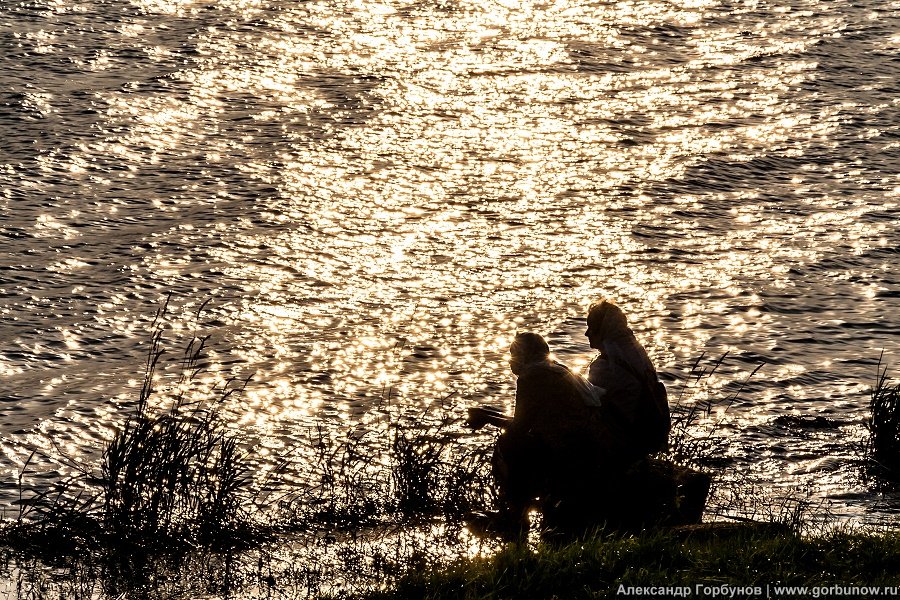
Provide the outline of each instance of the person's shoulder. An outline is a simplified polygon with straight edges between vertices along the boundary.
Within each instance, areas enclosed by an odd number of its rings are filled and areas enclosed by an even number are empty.
[[[607,371],[610,367],[610,362],[605,358],[599,356],[591,362],[588,368],[589,373],[599,373]]]
[[[558,386],[565,380],[568,373],[565,369],[554,368],[549,365],[538,363],[523,370],[518,379],[520,385],[524,385],[536,387],[543,386]]]
[[[549,370],[540,363],[534,363],[524,367],[518,376],[518,382],[541,380],[547,377]]]
[[[516,374],[516,386],[520,389],[529,385],[539,377],[539,375],[532,367],[525,367]]]

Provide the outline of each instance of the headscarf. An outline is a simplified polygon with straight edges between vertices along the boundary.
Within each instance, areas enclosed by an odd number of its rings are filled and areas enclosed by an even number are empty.
[[[625,313],[616,305],[607,299],[591,306],[588,317],[588,326],[599,331],[601,342],[601,355],[612,365],[623,364],[636,373],[656,379],[655,369],[646,351],[628,326]]]

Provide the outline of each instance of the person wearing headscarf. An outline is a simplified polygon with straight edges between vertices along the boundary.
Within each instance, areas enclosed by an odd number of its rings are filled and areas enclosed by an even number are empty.
[[[589,368],[588,381],[606,390],[605,403],[608,417],[618,421],[627,433],[631,441],[630,447],[624,448],[624,452],[638,458],[666,449],[671,422],[664,386],[659,381],[657,373],[646,351],[629,327],[624,312],[610,300],[604,299],[591,305],[588,312],[586,334],[592,347],[600,352]]]

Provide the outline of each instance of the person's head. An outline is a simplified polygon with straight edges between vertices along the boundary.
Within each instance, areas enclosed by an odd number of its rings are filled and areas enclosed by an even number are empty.
[[[587,329],[585,333],[589,340],[591,348],[601,349],[603,342],[628,332],[627,319],[625,315],[617,305],[608,299],[603,299],[592,304],[589,309],[587,319]]]
[[[519,374],[523,366],[529,363],[547,359],[550,353],[549,346],[542,336],[538,334],[530,332],[523,332],[516,335],[510,348],[511,359],[510,364],[513,373]]]

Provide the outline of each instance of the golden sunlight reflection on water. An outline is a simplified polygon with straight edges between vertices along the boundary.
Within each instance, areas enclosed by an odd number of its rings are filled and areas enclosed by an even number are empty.
[[[97,322],[127,340],[140,339],[143,321],[134,317],[167,291],[174,291],[173,338],[189,335],[191,316],[208,296],[218,343],[211,361],[216,378],[234,370],[256,376],[233,410],[235,426],[261,434],[270,453],[293,445],[304,429],[322,418],[340,427],[383,417],[383,404],[411,409],[490,403],[510,409],[514,391],[505,353],[516,331],[530,329],[546,335],[559,359],[583,371],[592,355],[582,334],[587,304],[607,294],[621,302],[650,354],[671,382],[706,350],[740,357],[707,383],[715,393],[767,362],[764,378],[731,414],[738,429],[762,427],[775,415],[846,410],[853,421],[865,382],[823,372],[862,369],[852,359],[866,347],[838,357],[803,327],[852,336],[848,321],[880,322],[888,259],[866,257],[895,243],[896,220],[870,218],[873,213],[897,210],[897,173],[870,171],[862,154],[838,154],[848,143],[847,123],[875,114],[864,133],[874,146],[892,125],[889,103],[822,91],[822,45],[840,43],[851,16],[834,5],[808,0],[771,8],[753,0],[727,6],[715,0],[579,2],[557,1],[320,3],[133,0],[137,14],[119,29],[165,75],[97,89],[98,133],[69,151],[44,153],[38,166],[44,174],[64,172],[96,201],[78,214],[42,209],[27,216],[33,236],[76,243],[86,237],[78,219],[120,219],[135,228],[134,204],[147,204],[152,223],[129,248],[139,258],[123,270],[141,283],[98,304]],[[64,325],[55,333],[71,354],[89,348],[85,333]],[[71,275],[92,268],[94,262],[55,256],[50,271]],[[100,82],[116,62],[97,56],[85,76]],[[50,115],[58,98],[33,95],[33,110]],[[121,402],[137,385],[122,391],[121,367],[107,368]],[[0,356],[0,374],[31,376]],[[153,177],[136,201],[121,191]],[[82,434],[89,445],[109,434],[92,429]],[[848,256],[846,265],[818,267],[837,255]],[[53,38],[34,34],[35,44],[54,46]],[[90,420],[94,413],[77,407],[75,419]],[[103,160],[114,160],[117,171],[96,169]],[[184,40],[178,28],[197,23]]]
[[[746,282],[765,280],[772,289],[789,288],[791,265],[812,263],[835,234],[863,248],[872,243],[872,226],[860,219],[871,207],[806,201],[822,208],[793,215],[770,211],[759,191],[679,193],[668,203],[654,202],[653,182],[680,180],[701,156],[726,155],[737,161],[750,160],[776,145],[799,155],[806,140],[827,137],[841,125],[838,107],[815,115],[785,101],[784,93],[815,78],[816,61],[784,59],[777,68],[730,70],[757,57],[796,55],[842,26],[840,16],[800,14],[808,31],[797,37],[788,21],[766,22],[765,33],[701,26],[718,3],[618,3],[593,7],[523,2],[461,5],[452,13],[364,3],[339,13],[318,5],[302,9],[303,21],[285,17],[279,30],[257,38],[219,32],[203,40],[210,58],[207,70],[191,75],[193,99],[249,94],[277,105],[247,116],[282,129],[277,157],[261,155],[243,165],[244,172],[274,185],[278,195],[262,200],[280,230],[245,235],[226,249],[229,276],[247,283],[260,300],[244,301],[240,323],[263,332],[264,345],[242,350],[246,364],[268,364],[265,387],[251,392],[247,422],[330,415],[341,420],[354,420],[370,409],[373,393],[424,406],[457,392],[461,403],[490,402],[509,407],[513,391],[503,356],[513,333],[522,326],[550,334],[567,361],[582,369],[590,356],[576,321],[591,300],[606,293],[624,300],[656,361],[663,366],[695,356],[727,331],[721,351],[742,352],[745,336],[773,321],[760,296]],[[654,25],[680,29],[681,56],[672,61],[654,39],[638,44],[624,38],[621,27]],[[634,235],[640,225],[672,228],[658,261],[640,259],[661,240]],[[665,327],[662,318],[673,294],[698,294],[680,307],[679,325]],[[712,230],[703,224],[703,212],[713,198],[726,207],[717,218],[732,224]],[[232,253],[241,248],[266,248],[265,266]],[[770,374],[787,380],[803,374],[804,366],[770,368]],[[304,86],[304,75],[324,68],[331,74],[316,87]],[[296,35],[299,24],[329,33],[330,48],[314,35]],[[795,383],[781,392],[796,400],[807,397],[809,386]],[[742,428],[764,421],[767,410],[738,417]],[[806,190],[802,176],[779,187],[787,193]],[[755,343],[760,353],[772,352],[778,340]],[[630,66],[604,72],[625,54]],[[248,44],[259,52],[253,60],[237,48]],[[606,55],[596,67],[585,64],[595,54]],[[678,254],[707,257],[679,262]],[[257,144],[251,135],[235,143]],[[780,395],[769,389],[760,398]]]

